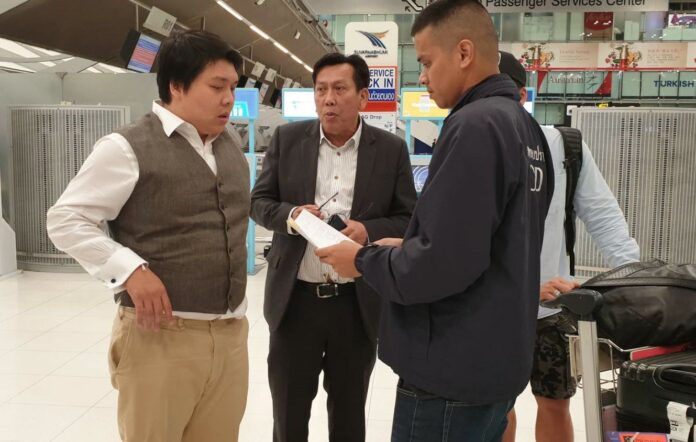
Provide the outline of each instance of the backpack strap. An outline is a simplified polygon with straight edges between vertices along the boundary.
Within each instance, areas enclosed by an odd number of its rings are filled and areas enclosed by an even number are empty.
[[[575,276],[575,259],[574,248],[576,240],[576,225],[575,227],[576,214],[574,206],[574,198],[582,166],[583,157],[582,152],[582,134],[578,129],[567,127],[557,127],[562,137],[565,156],[563,164],[566,172],[566,178],[565,214],[564,225],[566,244],[566,250],[569,257],[570,265],[570,274]]]

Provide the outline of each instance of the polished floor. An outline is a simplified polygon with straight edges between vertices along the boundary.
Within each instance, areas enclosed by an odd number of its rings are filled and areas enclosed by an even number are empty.
[[[115,307],[111,297],[105,288],[85,274],[65,274],[25,272],[0,280],[0,441],[110,442],[119,440],[116,424],[116,394],[109,382],[106,354]],[[247,409],[242,425],[240,440],[244,442],[270,442],[272,425],[270,392],[267,384],[266,357],[268,342],[268,328],[262,316],[263,283],[265,271],[250,277],[248,286],[250,334],[249,341],[250,363],[250,385]],[[379,362],[373,374],[367,406],[367,440],[373,442],[389,442],[396,378],[389,368]],[[533,420],[537,409],[533,398],[527,390],[518,400],[518,442],[534,441]],[[325,393],[321,390],[314,404],[310,426],[310,442],[328,442]],[[576,441],[585,442],[581,392],[572,401],[572,412],[576,428]]]

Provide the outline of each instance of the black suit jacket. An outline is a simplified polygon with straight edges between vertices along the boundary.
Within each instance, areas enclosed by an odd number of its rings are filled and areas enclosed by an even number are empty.
[[[275,330],[280,325],[295,285],[300,264],[304,255],[307,242],[302,236],[288,234],[286,222],[292,207],[316,203],[315,196],[320,138],[320,124],[318,120],[309,120],[282,125],[277,128],[265,155],[262,171],[252,192],[251,217],[260,225],[274,232],[271,250],[268,256],[268,270],[265,290],[264,315],[271,329]],[[402,237],[409,222],[416,200],[416,196],[407,148],[403,140],[392,134],[363,123],[359,144],[354,194],[351,211],[355,220],[364,223],[371,241],[387,237]],[[366,332],[375,341],[380,313],[380,297],[359,278],[356,282],[357,296]]]

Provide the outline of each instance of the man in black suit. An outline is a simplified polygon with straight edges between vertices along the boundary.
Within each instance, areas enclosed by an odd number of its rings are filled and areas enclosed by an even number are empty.
[[[287,222],[305,210],[324,219],[334,215],[340,216],[347,226],[341,231],[359,244],[387,237],[402,236],[408,224],[416,198],[409,158],[405,142],[394,135],[366,124],[358,115],[368,102],[369,69],[360,56],[331,53],[321,58],[313,68],[314,94],[319,119],[292,123],[277,128],[266,154],[262,171],[252,194],[251,216],[258,223],[274,232],[272,248],[268,256],[268,270],[265,293],[264,314],[270,327],[269,380],[273,401],[274,425],[274,442],[307,442],[311,404],[317,392],[319,373],[324,370],[324,387],[328,395],[329,429],[331,442],[365,441],[365,407],[370,375],[375,362],[377,324],[380,316],[380,301],[376,293],[360,280],[342,278],[315,256],[314,247],[288,227]]]

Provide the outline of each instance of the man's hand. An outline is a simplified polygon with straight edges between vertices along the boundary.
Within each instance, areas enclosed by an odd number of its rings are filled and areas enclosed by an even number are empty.
[[[126,289],[134,303],[136,311],[136,318],[138,326],[146,330],[157,331],[160,327],[160,319],[162,314],[168,321],[172,321],[172,309],[166,289],[160,279],[151,271],[146,267],[139,268],[130,275],[125,284]]]
[[[540,291],[540,301],[547,301],[555,299],[559,293],[563,293],[571,290],[580,286],[577,282],[563,279],[564,278],[557,277],[543,284],[542,285]]]
[[[307,205],[296,207],[291,216],[293,220],[297,218],[301,213],[301,212],[305,210],[309,212],[313,215],[321,219],[324,217],[317,206],[313,204],[311,205]]]
[[[365,245],[368,239],[368,235],[365,227],[361,222],[351,220],[347,220],[346,223],[347,227],[340,232],[345,235],[354,241],[361,245]]]
[[[315,253],[323,263],[331,265],[340,276],[348,278],[355,278],[362,275],[357,270],[354,263],[357,252],[363,247],[351,241],[344,241],[339,244],[329,247],[315,250]]]
[[[374,244],[381,245],[379,246],[384,246],[401,247],[403,240],[402,238],[384,238],[374,242]]]

